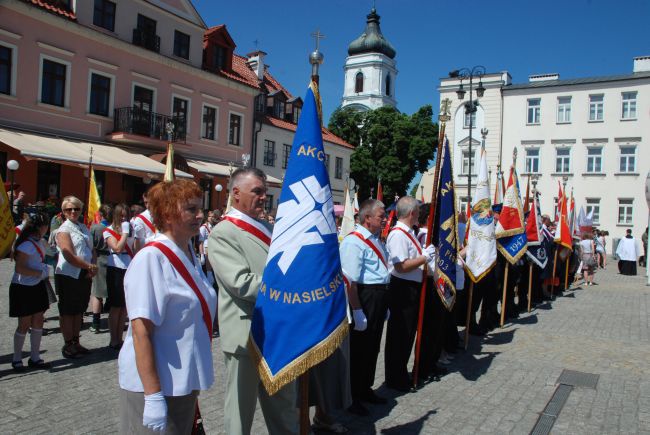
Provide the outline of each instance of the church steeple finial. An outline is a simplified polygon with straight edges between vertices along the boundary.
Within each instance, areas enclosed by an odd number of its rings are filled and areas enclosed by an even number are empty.
[[[375,1],[373,1],[373,6],[370,12],[367,16],[367,23],[364,33],[350,44],[348,48],[348,54],[353,55],[365,53],[380,53],[385,55],[392,59],[396,56],[396,51],[392,45],[383,35],[380,28],[380,16],[376,13]]]

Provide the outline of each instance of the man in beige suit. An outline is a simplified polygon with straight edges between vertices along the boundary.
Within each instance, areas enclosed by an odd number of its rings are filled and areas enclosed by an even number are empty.
[[[208,258],[213,267],[219,288],[218,311],[222,346],[225,357],[227,376],[224,411],[224,430],[228,435],[250,434],[258,396],[268,430],[271,435],[298,434],[298,413],[296,407],[296,385],[292,382],[271,397],[267,394],[261,382],[256,367],[247,347],[254,307],[267,257],[271,236],[270,225],[256,218],[263,209],[266,196],[266,175],[256,168],[243,168],[233,172],[231,192],[232,209],[210,233],[208,244]]]

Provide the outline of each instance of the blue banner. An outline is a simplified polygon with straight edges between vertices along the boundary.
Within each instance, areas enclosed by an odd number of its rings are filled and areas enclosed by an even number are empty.
[[[348,331],[346,312],[347,304],[339,254],[337,235],[329,177],[325,165],[325,154],[323,149],[318,86],[312,82],[305,97],[283,185],[269,252],[252,319],[250,344],[261,378],[268,393],[272,394],[327,357],[340,345]]]
[[[445,138],[438,185],[436,211],[433,238],[437,245],[438,252],[437,263],[437,269],[439,277],[436,283],[438,294],[448,310],[452,309],[456,295],[456,268],[458,235],[457,230],[457,216],[455,208],[455,193],[451,160],[448,140]]]

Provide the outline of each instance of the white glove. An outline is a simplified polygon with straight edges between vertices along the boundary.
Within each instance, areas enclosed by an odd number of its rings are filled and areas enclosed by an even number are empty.
[[[167,405],[164,397],[161,391],[145,396],[144,397],[143,425],[151,430],[163,432],[166,428],[167,418]]]
[[[207,264],[206,263],[206,258],[204,254],[203,253],[199,253],[200,260],[200,264],[203,265]]]
[[[432,259],[427,261],[427,267],[430,272],[434,272],[436,270],[437,264],[437,260],[435,256]]]
[[[49,278],[49,269],[47,264],[42,264],[42,270],[40,278],[41,281]]]
[[[422,253],[426,258],[428,262],[432,261],[435,257],[436,253],[436,249],[434,245],[430,245],[424,249]]]
[[[390,309],[387,308],[385,319],[387,322],[389,319],[391,314]]]
[[[125,221],[121,223],[121,228],[122,234],[126,234],[129,235],[130,231],[130,223],[127,221]]]
[[[367,328],[367,319],[362,309],[355,309],[354,311],[353,309],[354,330],[359,331],[365,331]]]

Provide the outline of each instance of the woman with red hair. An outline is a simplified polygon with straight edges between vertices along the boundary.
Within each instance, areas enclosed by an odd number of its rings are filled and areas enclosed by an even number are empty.
[[[191,434],[199,391],[208,389],[214,382],[212,355],[210,345],[212,324],[216,310],[216,295],[205,276],[191,246],[191,238],[197,234],[202,221],[202,191],[193,181],[179,179],[171,182],[163,182],[152,187],[148,194],[149,208],[157,228],[156,236],[132,259],[124,278],[126,307],[131,322],[118,360],[121,410],[121,433],[148,433],[166,430],[167,434]]]

